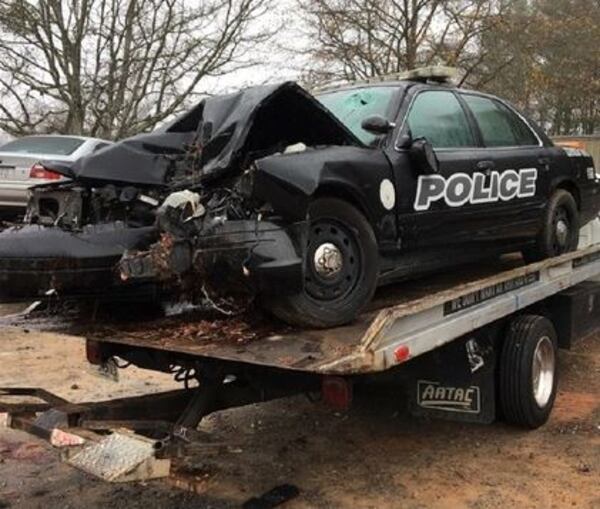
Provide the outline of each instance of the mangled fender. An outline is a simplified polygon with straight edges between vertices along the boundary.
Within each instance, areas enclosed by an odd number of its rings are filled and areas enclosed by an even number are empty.
[[[306,218],[310,201],[318,196],[338,197],[351,203],[364,213],[376,228],[376,236],[382,240],[395,238],[396,221],[394,207],[383,203],[381,197],[381,186],[393,182],[392,169],[389,161],[383,152],[360,147],[344,146],[334,146],[307,150],[300,153],[274,155],[256,161],[255,167],[247,177],[250,181],[245,192],[250,194],[255,198],[269,203],[276,212],[294,221],[299,221]]]

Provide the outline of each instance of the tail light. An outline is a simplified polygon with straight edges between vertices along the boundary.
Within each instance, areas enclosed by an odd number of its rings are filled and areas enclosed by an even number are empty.
[[[62,175],[58,173],[47,169],[40,164],[36,164],[31,167],[29,177],[35,179],[55,180],[59,180],[62,176]]]
[[[326,376],[322,380],[322,388],[321,392],[323,401],[335,410],[344,411],[349,409],[351,405],[353,397],[353,389],[352,382],[342,377]]]
[[[92,340],[87,339],[86,342],[86,357],[88,362],[93,365],[100,365],[104,363],[108,357],[106,353],[102,347],[102,343]]]

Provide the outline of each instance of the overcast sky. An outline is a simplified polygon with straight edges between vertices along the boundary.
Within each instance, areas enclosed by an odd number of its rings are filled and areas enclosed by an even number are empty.
[[[251,68],[231,73],[221,78],[206,80],[203,85],[215,92],[228,91],[246,86],[290,80],[296,80],[302,72],[306,65],[306,57],[299,53],[308,47],[309,42],[302,32],[302,23],[297,14],[296,0],[273,0],[273,7],[256,25],[254,29],[258,31],[271,31],[279,29],[271,41],[255,49],[254,54],[248,56],[262,63]]]

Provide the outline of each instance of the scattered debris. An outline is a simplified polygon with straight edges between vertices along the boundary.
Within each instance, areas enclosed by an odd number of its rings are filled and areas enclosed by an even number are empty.
[[[591,473],[592,469],[590,465],[583,463],[578,465],[577,470],[581,473],[582,473],[586,474]]]

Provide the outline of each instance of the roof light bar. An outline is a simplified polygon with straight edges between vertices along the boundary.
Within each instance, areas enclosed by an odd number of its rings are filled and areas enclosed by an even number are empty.
[[[377,76],[361,80],[334,83],[320,87],[313,92],[322,92],[355,85],[365,85],[377,83],[401,81],[436,82],[436,83],[445,84],[456,82],[459,73],[459,69],[447,66],[429,66],[400,72]]]

